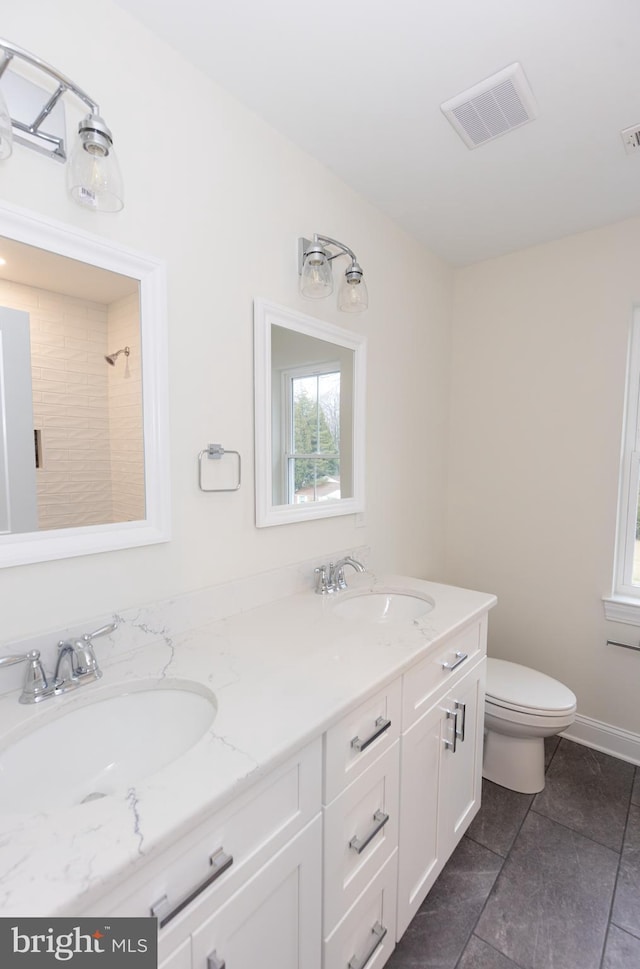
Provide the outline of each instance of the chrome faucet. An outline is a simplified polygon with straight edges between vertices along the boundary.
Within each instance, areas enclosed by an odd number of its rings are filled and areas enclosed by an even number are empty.
[[[78,665],[73,644],[69,641],[62,641],[58,643],[58,653],[53,677],[53,681],[57,686],[61,686],[65,683],[69,683],[77,678],[76,674]],[[66,665],[66,672],[63,676],[63,670]]]
[[[0,667],[13,665],[26,660],[27,666],[19,702],[25,704],[37,703],[51,696],[60,695],[97,679],[102,676],[91,642],[93,638],[113,632],[117,628],[117,623],[110,623],[76,640],[59,641],[58,646],[58,654],[53,678],[47,674],[40,659],[40,651],[33,650],[26,653],[0,657]]]
[[[325,565],[319,567],[314,570],[317,577],[315,592],[321,595],[331,594],[337,591],[346,589],[347,585],[344,573],[345,566],[348,565],[354,568],[356,572],[364,573],[366,570],[363,564],[349,555],[340,559],[335,563],[330,563],[329,568]]]
[[[64,689],[94,681],[102,676],[92,644],[94,638],[111,633],[117,628],[117,623],[110,623],[89,634],[85,634],[78,639],[58,642],[58,654],[54,676],[54,684],[61,693]],[[60,676],[64,663],[68,667],[68,674],[65,678]]]
[[[344,574],[344,567],[347,565],[352,566],[357,573],[364,573],[366,570],[362,563],[350,556],[346,556],[335,563],[330,564],[329,582],[334,584],[335,588],[339,590],[346,589],[347,585]]]

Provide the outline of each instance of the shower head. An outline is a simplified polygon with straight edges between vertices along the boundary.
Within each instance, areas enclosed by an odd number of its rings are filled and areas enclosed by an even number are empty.
[[[130,348],[127,346],[123,348],[110,355],[106,355],[105,359],[108,364],[115,367],[116,360],[119,355],[123,352],[127,358],[130,354]]]

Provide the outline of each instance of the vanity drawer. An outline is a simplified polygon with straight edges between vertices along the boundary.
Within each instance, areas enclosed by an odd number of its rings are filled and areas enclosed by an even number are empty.
[[[220,904],[272,855],[308,823],[320,809],[321,791],[321,743],[320,738],[246,792],[187,837],[180,839],[179,846],[162,853],[146,870],[135,889],[123,899],[114,893],[100,909],[103,914],[124,915],[149,915],[153,906],[158,916],[163,956],[171,951],[169,940],[187,912],[195,906],[201,894],[220,896]],[[171,915],[191,895],[193,900],[179,914]],[[168,918],[165,928],[161,923]]]
[[[398,841],[399,793],[399,741],[397,741],[326,808],[324,814],[325,871],[324,880],[324,934],[328,935],[396,848]]]
[[[374,878],[324,944],[324,966],[328,969],[346,969],[352,964],[370,969],[380,969],[389,958],[395,946],[396,925],[397,871],[397,850]]]
[[[402,716],[402,729],[406,731],[432,704],[434,696],[440,688],[449,688],[457,678],[465,673],[482,654],[486,653],[486,634],[487,626],[486,617],[481,621],[475,622],[434,648],[425,659],[405,674],[403,685]]]
[[[401,683],[399,678],[355,708],[325,733],[325,758],[324,803],[328,804],[400,737]]]

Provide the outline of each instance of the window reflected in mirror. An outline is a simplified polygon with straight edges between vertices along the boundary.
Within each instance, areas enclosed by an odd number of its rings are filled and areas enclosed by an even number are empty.
[[[342,497],[340,483],[340,371],[337,363],[310,374],[302,372],[286,374],[287,427],[290,450],[286,454],[287,475],[285,503],[300,503],[310,501],[334,500]]]
[[[256,455],[256,523],[260,526],[352,513],[364,508],[364,401],[365,345],[364,337],[264,301],[255,300]]]

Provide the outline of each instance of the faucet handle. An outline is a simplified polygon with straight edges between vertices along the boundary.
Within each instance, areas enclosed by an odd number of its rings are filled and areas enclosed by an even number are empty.
[[[116,621],[103,626],[92,632],[82,636],[82,639],[88,641],[101,636],[109,634],[115,631],[118,625]]]
[[[40,659],[40,650],[31,650],[24,654],[17,654],[0,656],[0,667],[13,665],[26,661],[27,665],[23,682],[23,690],[18,702],[25,704],[37,702],[53,694],[53,687],[50,683]]]
[[[15,654],[13,655],[8,655],[0,656],[0,667],[15,665],[19,663],[24,662],[27,658],[27,654]]]
[[[103,626],[90,633],[86,633],[73,642],[74,660],[74,676],[86,682],[100,678],[102,674],[94,650],[92,640],[97,637],[112,633],[117,627],[117,621]]]
[[[27,662],[22,694],[19,698],[19,702],[25,704],[29,704],[37,702],[50,696],[54,691],[54,686],[50,684],[41,661],[39,650],[32,650],[26,653],[25,658]]]

